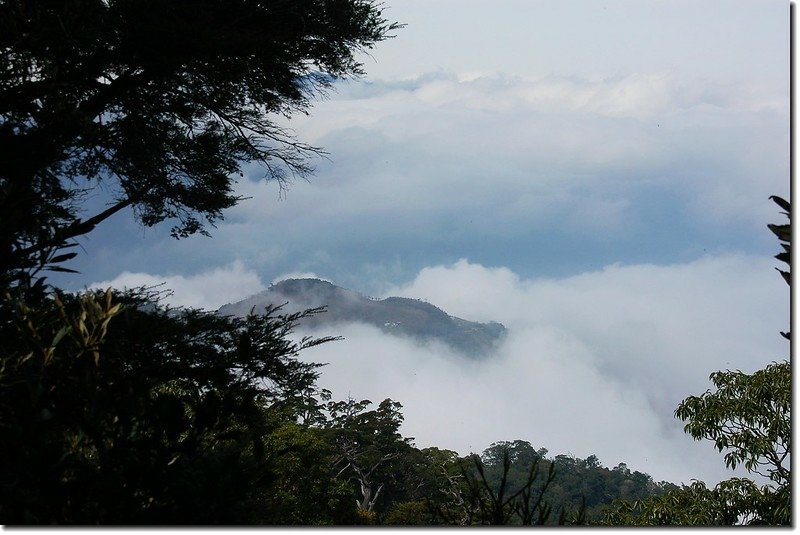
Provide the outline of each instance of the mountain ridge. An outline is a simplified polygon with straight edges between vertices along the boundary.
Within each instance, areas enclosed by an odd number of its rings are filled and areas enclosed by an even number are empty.
[[[409,337],[422,341],[437,340],[470,357],[479,358],[488,355],[506,334],[505,326],[497,322],[479,323],[452,316],[434,305],[419,299],[392,296],[381,299],[373,298],[319,279],[304,278],[300,279],[288,279],[272,284],[268,289],[240,301],[224,305],[217,312],[224,315],[245,316],[253,309],[257,311],[269,305],[285,305],[284,310],[290,313],[317,307],[326,307],[326,312],[303,319],[300,325],[313,329],[354,322],[372,325],[391,335]]]

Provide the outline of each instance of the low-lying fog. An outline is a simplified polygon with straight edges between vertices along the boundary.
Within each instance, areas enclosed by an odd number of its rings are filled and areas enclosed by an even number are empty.
[[[453,315],[472,320],[504,322],[510,333],[495,353],[480,361],[470,360],[439,344],[427,345],[387,335],[374,328],[357,324],[338,326],[325,334],[342,334],[346,339],[303,352],[304,360],[330,363],[322,369],[320,385],[332,390],[336,398],[366,398],[376,402],[389,397],[404,404],[404,435],[414,437],[417,447],[435,446],[465,453],[481,451],[494,441],[524,439],[555,454],[570,454],[583,458],[595,453],[607,467],[626,462],[630,469],[647,472],[657,480],[688,483],[694,478],[713,483],[733,475],[710,442],[696,442],[682,432],[682,424],[672,414],[681,399],[709,389],[708,374],[719,369],[740,369],[751,372],[788,355],[789,347],[777,332],[788,328],[788,293],[780,293],[782,282],[769,259],[732,255],[703,258],[689,264],[616,266],[570,278],[522,280],[506,268],[489,268],[462,260],[453,265],[425,268],[411,283],[386,290],[386,294],[424,298]]]

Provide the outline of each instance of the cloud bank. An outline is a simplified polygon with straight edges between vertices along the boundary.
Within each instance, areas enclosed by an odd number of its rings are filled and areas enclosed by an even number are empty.
[[[718,254],[672,265],[616,264],[571,276],[525,278],[506,267],[489,267],[463,259],[453,263],[422,268],[408,283],[386,287],[383,294],[425,299],[453,315],[475,321],[501,321],[509,334],[495,353],[482,360],[472,360],[441,344],[427,344],[388,335],[368,325],[348,324],[312,334],[341,335],[346,339],[304,351],[301,359],[326,363],[318,385],[332,390],[336,398],[396,399],[404,405],[404,435],[415,437],[418,447],[435,446],[465,453],[481,451],[494,441],[523,439],[539,447],[584,458],[595,453],[608,467],[623,462],[660,480],[688,483],[694,477],[713,483],[732,475],[710,443],[693,442],[672,414],[680,400],[709,389],[708,375],[715,370],[739,369],[750,373],[786,356],[789,348],[777,332],[787,327],[788,307],[785,283],[774,273],[774,259],[742,254]],[[165,282],[175,293],[167,299],[170,304],[214,309],[265,289],[256,273],[238,262],[189,277],[126,273],[92,287],[153,285]]]
[[[788,101],[785,85],[757,78],[736,83],[684,76],[665,70],[600,76],[557,76],[529,77],[498,73],[474,74],[435,71],[409,78],[338,83],[329,100],[317,101],[310,116],[297,116],[287,123],[301,140],[323,147],[330,157],[316,161],[317,172],[310,182],[298,181],[281,200],[276,185],[259,182],[264,170],[250,167],[234,193],[247,199],[227,212],[210,239],[198,236],[176,242],[168,237],[168,228],[150,230],[146,236],[134,225],[95,236],[76,266],[90,280],[110,280],[123,271],[182,274],[190,257],[193,272],[200,266],[225,266],[235,257],[269,280],[285,272],[313,272],[372,294],[385,284],[408,279],[425,266],[451,263],[464,256],[484,265],[504,265],[524,277],[572,275],[616,262],[659,264],[690,261],[704,254],[735,250],[766,255],[772,248],[772,237],[763,226],[777,216],[769,195],[788,195]]]
[[[277,205],[273,191],[251,180],[240,184],[241,195],[253,198],[230,211],[233,225],[219,230],[232,240],[255,236],[261,228],[279,238],[284,248],[277,264],[294,260],[302,270],[318,272],[354,285],[370,278],[366,265],[378,264],[386,269],[399,264],[382,282],[407,278],[429,263],[448,263],[466,255],[480,262],[506,265],[526,276],[596,269],[615,261],[662,263],[694,259],[708,249],[760,252],[771,238],[763,225],[776,216],[769,195],[788,193],[788,102],[781,88],[753,82],[736,86],[700,79],[682,79],[664,71],[594,79],[553,76],[535,79],[497,74],[473,78],[439,71],[411,79],[342,85],[329,101],[317,103],[313,116],[291,122],[299,136],[327,149],[331,160],[319,162],[317,175],[310,184],[297,183]],[[577,262],[564,262],[567,242],[581,252]],[[269,245],[279,240],[259,236],[253,240]]]
[[[688,483],[694,477],[713,483],[732,475],[711,443],[696,443],[682,432],[682,424],[671,416],[680,399],[709,389],[708,373],[722,369],[753,371],[786,356],[788,348],[777,333],[787,322],[786,292],[768,260],[741,255],[724,255],[671,266],[613,265],[602,270],[564,278],[523,279],[506,268],[489,268],[463,260],[454,264],[423,269],[412,282],[390,289],[387,294],[424,298],[456,316],[478,321],[499,320],[509,328],[509,336],[496,353],[483,361],[471,361],[439,345],[425,345],[389,336],[365,325],[350,325],[327,334],[343,334],[346,340],[314,348],[303,355],[306,360],[330,363],[323,369],[320,384],[341,397],[367,398],[377,402],[388,396],[404,404],[404,433],[415,437],[418,447],[433,445],[465,453],[482,450],[494,441],[522,439],[556,453],[569,453],[583,458],[595,453],[608,467],[623,462],[660,480]]]

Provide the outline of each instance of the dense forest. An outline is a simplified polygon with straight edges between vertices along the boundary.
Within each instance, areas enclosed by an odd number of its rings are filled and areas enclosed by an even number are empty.
[[[701,482],[679,487],[620,465],[609,469],[596,457],[549,456],[546,448],[523,441],[493,443],[479,455],[466,456],[436,447],[420,449],[400,433],[402,406],[397,401],[337,400],[317,385],[320,366],[297,359],[303,350],[332,340],[292,337],[297,322],[325,311],[316,308],[291,314],[274,307],[242,318],[166,306],[156,290],[67,293],[47,281],[50,272],[70,273],[69,261],[78,254],[76,239],[128,207],[143,225],[171,224],[176,238],[207,231],[237,201],[232,182],[246,164],[261,164],[266,178],[281,182],[310,173],[305,157],[320,150],[297,141],[270,121],[271,114],[289,115],[306,110],[313,95],[329,87],[332,79],[362,74],[354,52],[371,48],[402,26],[383,19],[380,4],[371,0],[199,1],[70,0],[62,2],[0,0],[0,451],[0,523],[16,525],[139,525],[143,524],[276,525],[471,525],[596,524],[675,525],[790,524],[791,369],[788,361],[776,362],[753,374],[729,371],[712,374],[713,390],[686,399],[675,411],[691,438],[712,440],[727,463],[767,477],[768,485],[736,477],[709,489]],[[116,203],[88,218],[83,201],[97,187],[113,193]],[[777,259],[790,264],[790,225],[769,225],[784,247]],[[773,198],[789,217],[790,203]]]

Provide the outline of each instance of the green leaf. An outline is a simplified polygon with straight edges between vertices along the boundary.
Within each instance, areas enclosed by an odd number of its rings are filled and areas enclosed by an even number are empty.
[[[72,269],[66,268],[59,266],[48,266],[43,269],[50,271],[56,272],[71,273],[80,273],[77,271]]]
[[[79,254],[76,252],[70,252],[72,253],[68,253],[56,256],[51,259],[50,260],[51,263],[58,263],[66,261],[71,259],[77,256]]]
[[[789,202],[782,198],[778,196],[770,196],[769,199],[773,200],[776,204],[790,214],[791,212],[791,206]]]
[[[72,330],[71,326],[65,325],[58,331],[54,337],[51,346],[56,346],[63,337]]]

